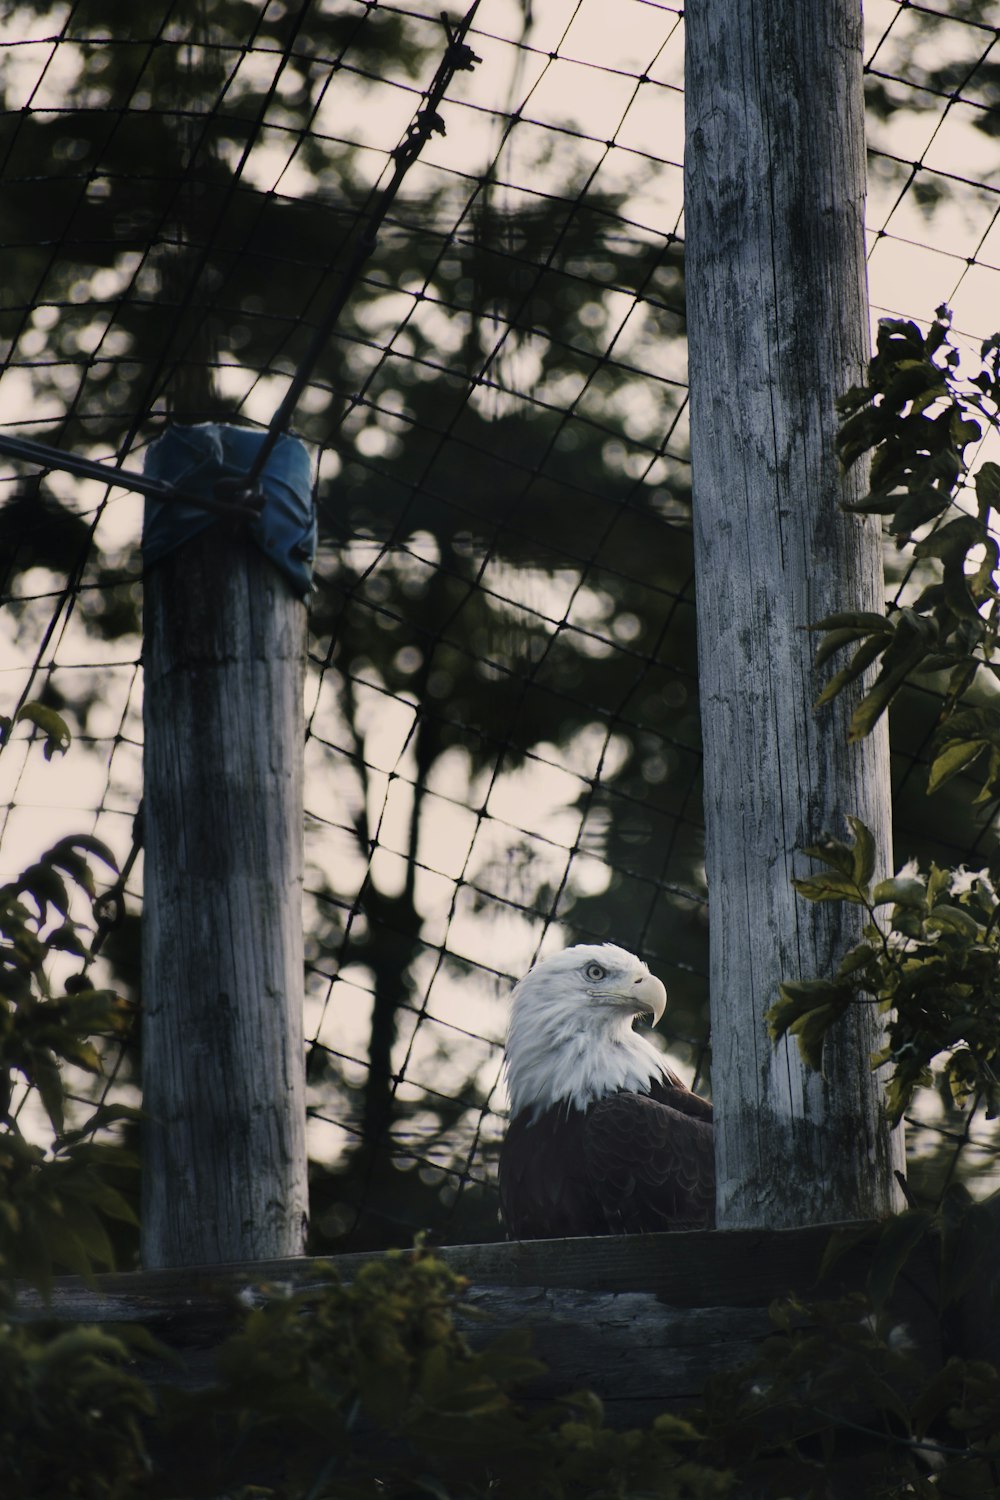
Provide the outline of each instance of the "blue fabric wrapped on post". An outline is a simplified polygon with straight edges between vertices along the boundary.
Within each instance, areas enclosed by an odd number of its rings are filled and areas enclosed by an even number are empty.
[[[316,519],[308,451],[300,440],[283,434],[270,453],[257,486],[264,505],[248,522],[249,535],[283,573],[302,597],[311,590],[316,544]],[[190,494],[210,497],[239,488],[267,436],[266,432],[231,425],[210,423],[171,427],[145,452],[145,473]],[[148,567],[209,526],[220,524],[215,516],[182,501],[168,503],[147,497],[142,542],[144,564]]]

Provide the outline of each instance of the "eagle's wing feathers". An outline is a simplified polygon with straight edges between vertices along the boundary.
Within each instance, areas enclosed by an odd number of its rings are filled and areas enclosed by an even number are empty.
[[[711,1123],[713,1119],[713,1106],[708,1100],[688,1089],[671,1069],[664,1067],[663,1080],[651,1079],[649,1091],[652,1098],[682,1113]]]
[[[580,1144],[583,1117],[581,1113],[555,1109],[544,1112],[535,1122],[525,1113],[511,1120],[501,1150],[499,1165],[499,1184],[501,1215],[508,1233],[512,1238],[525,1239],[608,1233],[599,1205],[591,1188]]]
[[[609,1233],[631,1233],[713,1225],[714,1221],[714,1153],[712,1123],[663,1100],[675,1091],[663,1089],[660,1098],[634,1093],[617,1093],[595,1103],[586,1112],[582,1145],[589,1186],[599,1202]],[[684,1092],[689,1100],[698,1097]]]

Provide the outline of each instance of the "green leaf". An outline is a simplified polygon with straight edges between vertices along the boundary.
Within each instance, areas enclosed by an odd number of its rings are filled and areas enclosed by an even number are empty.
[[[829,901],[846,901],[856,904],[864,904],[864,896],[853,878],[824,873],[802,878],[793,878],[791,882],[798,894],[805,899],[818,902]]]
[[[72,739],[70,731],[64,719],[54,710],[38,702],[28,702],[23,705],[16,715],[16,722],[26,721],[35,725],[45,737],[43,754],[46,760],[51,760],[54,753],[65,754],[69,747]]]
[[[946,1306],[966,1295],[975,1287],[983,1287],[992,1276],[1000,1227],[1000,1198],[995,1194],[979,1203],[970,1202],[960,1188],[945,1201],[945,1254],[942,1269],[942,1295]]]
[[[924,1210],[908,1209],[886,1222],[875,1244],[867,1279],[868,1292],[877,1306],[883,1306],[891,1295],[899,1275],[915,1248],[928,1233],[934,1223],[932,1214]]]
[[[31,1073],[31,1080],[36,1087],[42,1104],[57,1135],[62,1132],[64,1117],[64,1092],[62,1078],[57,1066],[48,1057],[36,1056]]]
[[[854,849],[843,841],[826,836],[815,845],[807,846],[802,852],[809,857],[821,862],[847,878],[853,878],[854,858]]]
[[[103,1072],[100,1056],[91,1042],[85,1039],[65,1035],[57,1041],[53,1040],[53,1050],[66,1061],[74,1064],[82,1069],[95,1075],[99,1075]]]
[[[887,497],[892,503],[893,518],[889,526],[889,531],[903,543],[909,540],[913,531],[944,513],[952,503],[953,498],[951,485],[940,487],[933,483],[914,484],[902,497],[895,493]]]
[[[932,907],[928,913],[926,920],[929,925],[934,926],[943,931],[954,932],[972,942],[978,941],[982,933],[980,925],[965,908],[951,904],[940,904]]]
[[[987,747],[989,743],[983,739],[965,740],[952,739],[946,742],[942,750],[933,760],[928,778],[927,791],[931,793],[937,790],[955,776],[973,764]]]
[[[971,580],[972,591],[980,598],[987,596],[991,590],[994,574],[1000,561],[1000,548],[997,544],[994,518],[1000,508],[1000,466],[988,461],[982,465],[975,477],[978,506],[978,520],[984,552],[984,556]]]
[[[68,921],[61,926],[53,930],[45,940],[49,949],[69,952],[78,957],[83,957],[86,952],[86,948],[79,936],[73,923]]]
[[[879,957],[877,950],[868,941],[860,943],[853,947],[846,953],[838,966],[837,973],[837,978],[847,978],[858,973],[866,968]]]
[[[842,628],[827,633],[816,650],[814,658],[814,666],[817,670],[824,665],[829,658],[845,646],[852,643],[860,638],[868,639],[874,632],[868,629]],[[885,630],[877,633],[886,634]]]
[[[81,833],[71,835],[58,841],[49,852],[48,858],[56,863],[60,863],[63,854],[67,851],[83,850],[99,859],[115,874],[120,871],[115,855],[107,845],[96,836]]]
[[[840,425],[837,436],[837,447],[842,467],[847,471],[865,453],[878,444],[883,434],[883,424],[879,412],[866,402],[853,410]]]
[[[901,906],[923,910],[926,902],[926,885],[921,879],[914,877],[895,877],[880,882],[872,892],[872,905],[877,906],[892,903]]]
[[[848,742],[854,744],[865,738],[870,734],[902,684],[904,674],[899,674],[897,680],[889,679],[879,683],[867,694],[852,715],[848,732]]]
[[[114,1266],[114,1250],[107,1232],[98,1215],[84,1197],[78,1197],[70,1206],[67,1215],[68,1220],[67,1231],[80,1247],[88,1262],[101,1264],[107,1267]]]
[[[935,557],[943,560],[953,556],[964,559],[968,552],[984,541],[984,529],[981,522],[975,517],[963,515],[940,527],[914,546],[914,556],[921,559]]]
[[[997,783],[1000,778],[1000,750],[995,746],[991,745],[989,753],[989,761],[987,775],[984,785],[973,800],[973,805],[990,801],[997,795]]]
[[[914,556],[919,559],[935,558],[942,561],[944,569],[944,594],[955,615],[979,621],[972,595],[975,589],[981,595],[989,586],[996,563],[997,547],[982,518],[978,516],[962,515],[937,528],[914,546]],[[978,547],[985,547],[985,557],[974,575],[967,575],[966,566],[969,553]]]
[[[819,1280],[825,1280],[845,1256],[850,1254],[862,1246],[870,1243],[878,1229],[870,1223],[865,1222],[847,1227],[841,1227],[833,1230],[824,1250],[819,1271]]]
[[[956,447],[961,449],[970,443],[978,441],[982,436],[982,429],[978,421],[971,418],[963,418],[957,409],[952,415],[950,425],[951,436]]]
[[[909,402],[929,404],[939,396],[946,394],[947,388],[942,374],[934,364],[925,360],[906,360],[898,363],[891,378],[886,384],[883,394],[885,403],[899,410]]]
[[[860,887],[867,887],[874,873],[877,855],[877,851],[874,836],[862,820],[849,814],[847,819],[855,838],[853,869],[854,879]]]
[[[849,412],[859,407],[867,405],[873,396],[873,389],[868,386],[852,386],[835,400],[836,409],[840,412]]]
[[[823,1044],[827,1031],[840,1019],[855,997],[849,984],[824,981],[791,981],[779,985],[779,999],[766,1013],[769,1034],[776,1044],[788,1033],[795,1035],[801,1056],[806,1065],[814,1071],[821,1070]]]
[[[813,1008],[828,1002],[842,991],[843,987],[824,980],[785,981],[779,987],[779,999],[769,1009],[766,1016],[770,1037],[775,1041],[779,1040],[789,1028],[793,1021]]]
[[[974,682],[981,663],[974,660],[963,660],[952,666],[951,663],[942,663],[942,669],[950,669],[947,686],[946,697],[953,703],[965,695]]]
[[[962,1402],[965,1392],[965,1374],[958,1360],[951,1360],[942,1369],[935,1371],[911,1404],[911,1421],[918,1437],[925,1436],[929,1428],[952,1407]]]
[[[37,908],[40,923],[44,923],[47,919],[48,906],[54,907],[64,919],[68,912],[69,899],[64,881],[50,865],[43,861],[28,867],[23,873],[18,883],[21,890],[31,896]]]
[[[905,643],[897,628],[897,636],[888,649],[877,680],[853,713],[848,732],[848,739],[852,744],[868,736],[897,692],[912,672],[918,669],[931,648],[932,641],[922,629],[916,629]],[[912,625],[908,618],[905,624]]]
[[[953,872],[946,867],[939,867],[936,863],[932,863],[927,885],[927,903],[932,907],[937,905],[942,897],[947,894],[950,887]]]
[[[1000,510],[1000,465],[992,461],[986,461],[980,465],[974,477],[974,481],[982,518],[984,509]]]
[[[790,1031],[795,1035],[802,1060],[809,1069],[816,1072],[822,1072],[822,1053],[826,1034],[841,1017],[846,1009],[849,1000],[840,1005],[819,1007],[801,1018],[790,1027]]]
[[[887,618],[884,614],[870,611],[852,611],[848,612],[837,612],[826,616],[808,627],[810,631],[827,631],[845,629],[851,629],[860,634],[887,630],[888,623]]]
[[[115,1219],[138,1227],[140,1221],[135,1210],[123,1194],[96,1176],[91,1176],[87,1184],[87,1196],[91,1205],[106,1217]]]
[[[890,634],[885,633],[877,634],[873,633],[861,644],[848,665],[832,676],[812,704],[814,709],[818,709],[830,702],[847,686],[863,674],[880,655],[890,647],[892,638]]]
[[[57,1150],[62,1151],[80,1142],[88,1141],[96,1132],[106,1130],[113,1125],[121,1122],[138,1123],[142,1118],[142,1109],[123,1104],[106,1104],[98,1106],[82,1124],[73,1130],[65,1132],[60,1138]],[[128,1155],[115,1146],[116,1159],[122,1160]]]
[[[47,852],[43,858],[45,863],[61,869],[74,880],[91,899],[95,898],[96,890],[92,873],[85,858],[70,847],[55,848]]]
[[[884,318],[879,320],[876,339],[877,343],[878,355],[893,364],[906,357],[922,358],[925,348],[925,341],[920,328],[913,320]]]

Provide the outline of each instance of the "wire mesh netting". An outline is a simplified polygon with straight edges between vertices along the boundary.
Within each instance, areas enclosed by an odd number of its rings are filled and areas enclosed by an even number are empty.
[[[314,1249],[405,1243],[423,1226],[450,1240],[498,1236],[492,1179],[504,1105],[500,1074],[505,992],[537,954],[576,940],[612,940],[643,955],[669,988],[665,1042],[687,1078],[708,1086],[707,947],[685,379],[682,191],[684,23],[679,8],[646,0],[482,0],[467,37],[479,62],[455,76],[441,110],[443,124],[412,167],[298,405],[294,427],[312,446],[320,527],[306,703],[307,1024]],[[5,282],[0,423],[72,453],[134,468],[166,422],[269,422],[349,264],[373,195],[387,178],[446,42],[438,13],[363,1],[79,3],[11,7],[0,22]],[[4,714],[31,700],[60,712],[74,732],[68,755],[45,760],[31,745],[44,731],[23,720],[2,751],[2,879],[68,833],[98,834],[128,869],[123,910],[109,909],[92,966],[119,990],[136,993],[142,865],[136,818],[141,791],[141,499],[128,491],[6,460],[3,466]],[[866,7],[870,151],[869,268],[873,314],[928,319],[946,301],[970,350],[1000,323],[998,32],[977,0],[927,6],[876,0]],[[954,789],[924,800],[934,698],[908,690],[893,721],[897,854],[982,862],[993,809],[974,821]],[[97,1087],[109,1098],[137,1101],[135,1039],[107,1060]],[[891,598],[902,599],[911,579],[887,556]]]

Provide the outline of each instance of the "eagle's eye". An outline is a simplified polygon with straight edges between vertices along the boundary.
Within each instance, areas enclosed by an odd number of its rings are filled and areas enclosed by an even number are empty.
[[[591,962],[587,964],[584,972],[588,979],[595,982],[602,980],[606,975],[606,971],[598,962]]]

